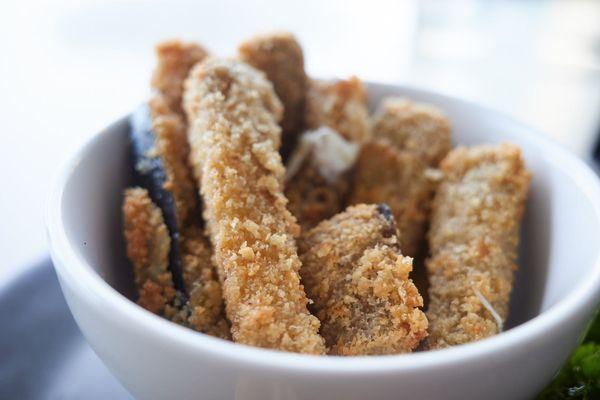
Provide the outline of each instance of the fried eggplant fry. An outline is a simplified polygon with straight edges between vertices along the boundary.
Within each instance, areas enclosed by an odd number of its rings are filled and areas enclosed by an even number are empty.
[[[283,117],[280,124],[282,129],[282,150],[287,156],[295,144],[296,138],[303,128],[303,117],[308,81],[304,68],[304,58],[301,46],[293,35],[287,32],[274,32],[255,36],[240,45],[238,51],[241,60],[264,72],[273,85],[276,93],[284,107]]]
[[[199,45],[171,41],[157,45],[158,63],[151,83],[157,91],[149,103],[149,107],[139,111],[132,122],[132,139],[136,169],[142,183],[149,188],[151,197],[155,199],[163,214],[171,239],[169,266],[175,281],[180,281],[179,311],[175,307],[165,316],[173,321],[212,335],[224,338],[230,336],[225,318],[219,284],[212,264],[210,243],[200,228],[202,222],[198,195],[188,162],[189,150],[186,133],[186,121],[181,109],[182,83],[192,66],[207,55]]]
[[[328,220],[322,222],[303,236],[299,242],[302,264],[301,273],[308,295],[314,301],[312,308],[322,323],[321,332],[333,355],[369,355],[403,353],[413,351],[427,334],[427,319],[419,307],[423,306],[422,299],[409,277],[412,267],[412,259],[401,254],[392,213],[387,205],[363,205],[352,207]]]
[[[351,204],[374,204],[384,202],[390,206],[400,233],[400,247],[403,253],[413,258],[418,252],[424,237],[431,197],[435,188],[436,173],[426,168],[422,161],[413,155],[398,151],[387,142],[383,140],[370,140],[362,145],[356,164],[353,188],[349,202]]]
[[[187,43],[176,40],[163,41],[157,45],[155,50],[158,63],[153,73],[151,81],[151,86],[157,93],[161,97],[161,101],[154,106],[165,107],[159,112],[163,115],[167,109],[170,113],[175,113],[183,117],[182,103],[183,83],[189,72],[194,65],[204,59],[209,54],[201,46],[195,43]]]
[[[184,324],[198,331],[225,339],[231,339],[230,328],[225,316],[221,285],[212,262],[212,249],[208,239],[202,230],[196,226],[189,226],[183,234],[181,247],[183,271],[183,279],[188,293],[187,300],[183,308],[186,314]]]
[[[350,171],[356,159],[358,144],[368,137],[368,112],[366,106],[366,92],[361,82],[355,77],[347,81],[325,82],[311,81],[307,101],[305,119],[306,125],[313,130],[303,134],[301,139],[288,161],[286,178],[286,195],[289,200],[289,208],[297,219],[303,230],[310,229],[323,220],[333,216],[343,210],[351,184]],[[343,173],[331,174],[332,169]]]
[[[178,115],[170,113],[152,116],[152,130],[154,134],[154,141],[156,156],[160,157],[166,179],[162,185],[163,189],[171,193],[174,201],[174,212],[177,226],[181,229],[195,224],[200,217],[198,210],[198,198],[188,162],[189,150],[186,135],[186,124]]]
[[[368,139],[370,135],[367,104],[367,92],[361,81],[357,77],[353,77],[348,80],[342,80],[331,82],[310,80],[306,102],[305,123],[307,128],[313,130],[323,126],[327,126],[336,131],[348,141],[360,143]]]
[[[400,98],[386,98],[374,116],[371,127],[373,141],[364,145],[358,160],[353,193],[349,204],[385,202],[390,205],[401,233],[401,248],[404,254],[413,257],[417,256],[425,240],[424,235],[433,193],[436,174],[433,170],[451,148],[450,124],[444,115],[434,107],[426,104],[416,103]]]
[[[440,164],[444,177],[437,191],[433,205],[431,225],[428,235],[430,252],[427,267],[430,278],[430,303],[427,315],[430,322],[430,335],[426,344],[431,350],[475,341],[499,333],[508,314],[509,299],[513,283],[513,273],[517,267],[516,263],[519,231],[531,176],[524,164],[519,147],[505,143],[500,145],[485,145],[468,148],[460,147],[450,152]]]
[[[288,208],[297,219],[303,231],[310,229],[323,220],[329,218],[338,213],[343,209],[350,187],[350,172],[358,153],[358,144],[349,142],[342,138],[338,133],[327,127],[322,127],[314,131],[310,131],[303,134],[294,152],[288,161],[286,169],[286,181],[285,194],[289,201]]]
[[[416,258],[413,278],[424,297],[427,305],[428,298],[427,294],[428,280],[421,256],[425,249],[425,232],[436,182],[437,174],[434,169],[438,167],[439,162],[451,148],[450,123],[440,110],[428,104],[414,103],[407,99],[391,97],[383,100],[372,119],[371,130],[374,141],[365,145],[357,163],[353,194],[349,204],[385,202],[391,206],[401,233],[401,248],[404,254]]]
[[[317,354],[325,353],[323,338],[318,333],[319,321],[307,311],[308,300],[301,284],[299,275],[300,263],[294,237],[300,233],[295,219],[287,209],[283,188],[284,169],[278,152],[281,130],[277,123],[282,116],[283,108],[270,83],[263,73],[240,61],[212,58],[193,68],[185,84],[184,106],[190,125],[188,135],[192,150],[191,159],[205,205],[204,213],[222,282],[223,294],[234,340],[246,344],[286,351]]]
[[[147,190],[140,188],[130,188],[125,191],[122,211],[123,215],[127,254],[133,265],[134,283],[139,296],[138,301],[139,305],[156,314],[164,314],[166,308],[175,297],[176,293],[171,274],[168,270],[168,258],[170,247],[170,238],[160,209],[151,200]]]
[[[372,119],[371,131],[374,138],[379,139],[386,139],[398,150],[415,155],[429,167],[437,167],[441,161],[450,150],[451,146],[451,129],[449,121],[440,110],[429,104],[413,102],[404,98],[390,97],[384,99]]]

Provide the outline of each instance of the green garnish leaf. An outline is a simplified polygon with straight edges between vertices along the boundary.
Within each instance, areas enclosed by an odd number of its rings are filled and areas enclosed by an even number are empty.
[[[538,400],[553,400],[570,399],[587,400],[600,399],[600,318],[598,315],[588,329],[588,332],[582,344],[578,347],[550,385],[538,396]]]

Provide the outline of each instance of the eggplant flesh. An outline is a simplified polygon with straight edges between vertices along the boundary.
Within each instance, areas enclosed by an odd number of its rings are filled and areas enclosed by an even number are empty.
[[[129,127],[130,151],[135,185],[139,186],[148,190],[151,200],[160,208],[171,239],[171,243],[169,255],[169,267],[172,274],[175,288],[182,293],[187,294],[183,280],[181,255],[179,243],[180,232],[176,217],[175,200],[171,192],[164,187],[167,177],[161,157],[156,151],[151,112],[148,104],[142,104],[129,117]]]

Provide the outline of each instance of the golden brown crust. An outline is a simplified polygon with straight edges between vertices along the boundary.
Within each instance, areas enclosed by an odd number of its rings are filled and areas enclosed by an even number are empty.
[[[368,112],[366,106],[366,91],[359,79],[354,77],[347,81],[325,82],[312,81],[307,99],[305,121],[308,128],[313,129],[328,127],[332,129],[335,134],[350,142],[358,143],[368,138]],[[298,220],[303,230],[311,229],[324,219],[329,218],[343,210],[350,187],[351,173],[345,173],[334,180],[328,179],[321,174],[312,154],[309,154],[305,161],[291,179],[286,183],[286,196],[289,200],[289,209]],[[299,153],[305,151],[299,143],[289,160],[293,160]],[[332,159],[337,156],[332,154]]]
[[[301,238],[300,245],[302,264],[301,273],[308,295],[314,302],[312,307],[322,323],[321,331],[332,354],[341,355],[358,355],[387,354],[411,352],[427,334],[427,320],[424,313],[418,308],[423,306],[422,299],[409,277],[413,261],[400,253],[393,218],[388,207],[384,205],[357,205],[321,223]]]
[[[343,208],[350,184],[349,181],[349,174],[346,174],[339,179],[332,183],[328,182],[319,172],[318,168],[314,165],[310,159],[306,159],[294,177],[286,184],[285,195],[289,201],[288,208],[297,219],[303,231],[305,231],[312,228],[325,219],[329,218],[340,212]]]
[[[423,179],[423,177],[432,178],[439,174],[427,167],[437,168],[439,162],[451,148],[450,123],[440,110],[428,104],[414,103],[407,99],[391,97],[383,100],[372,119],[371,129],[373,139],[378,142],[366,145],[358,163],[354,197],[350,203],[375,202],[384,202],[390,205],[393,211],[401,232],[401,247],[404,254],[415,257],[413,278],[424,297],[427,305],[427,294],[428,280],[421,255],[425,249],[425,232],[436,181],[432,179]]]
[[[201,229],[195,226],[187,228],[183,235],[181,242],[182,262],[182,270],[183,280],[187,290],[191,291],[193,284],[199,280],[207,278],[213,279],[213,268],[206,268],[206,265],[211,265],[212,252],[209,240]]]
[[[400,234],[400,246],[402,253],[412,257],[416,256],[423,241],[431,199],[435,185],[435,181],[424,164],[416,157],[410,154],[398,151],[387,142],[382,140],[370,140],[362,145],[355,167],[355,174],[352,192],[350,196],[349,204],[372,203],[385,203],[389,205],[394,215]]]
[[[372,122],[372,129],[373,140],[364,145],[357,162],[353,194],[349,204],[385,202],[391,206],[401,234],[401,249],[405,255],[416,257],[424,243],[424,235],[435,185],[435,172],[427,168],[436,167],[439,162],[447,153],[451,146],[449,122],[441,112],[432,106],[399,98],[388,98],[383,101]]]
[[[191,150],[190,157],[190,161],[196,181],[201,185],[202,175],[203,161],[206,157],[207,149],[203,147],[201,141],[203,136],[199,132],[196,134],[191,134],[198,130],[194,125],[194,121],[190,121],[188,132],[188,140]],[[276,95],[271,96],[269,91],[273,91],[272,84],[264,78],[264,74],[260,73],[264,80],[260,82],[251,82],[254,84],[260,83],[259,87],[255,88],[254,94],[265,97],[260,99],[270,115],[269,121],[273,117],[277,123],[281,120],[283,112],[283,107]],[[185,83],[186,88],[184,92],[184,106],[186,114],[188,118],[202,112],[200,108],[201,98],[202,94],[196,93],[198,86],[191,77]],[[211,97],[217,97],[213,100],[223,100],[228,91],[233,79],[228,76],[227,68],[217,69],[216,73],[218,74],[222,71],[222,79],[208,82],[214,86],[207,88],[215,92]],[[281,129],[270,129],[264,132],[268,139],[272,142],[275,149],[279,148],[281,137]],[[214,63],[219,59],[210,58],[202,64],[209,64]],[[200,69],[199,65],[195,70],[198,76]],[[221,121],[218,118],[213,121],[214,124]],[[227,61],[233,64],[233,59]],[[241,62],[236,65],[246,65]],[[262,125],[262,121],[256,121]],[[214,135],[214,131],[209,133]]]
[[[187,126],[181,105],[183,89],[183,82],[193,65],[206,57],[207,53],[197,44],[172,40],[159,43],[156,48],[157,59],[158,63],[153,73],[152,84],[157,91],[151,99],[149,104],[152,121],[152,127],[156,142],[156,152],[160,157],[165,170],[166,180],[164,188],[172,193],[175,203],[177,224],[181,230],[198,222],[200,217],[193,214],[198,208],[198,201],[194,181],[191,173],[188,159],[190,150],[186,134]]]
[[[342,211],[350,188],[351,170],[358,151],[358,145],[346,141],[336,132],[327,128],[320,128],[319,130],[306,132],[302,135],[298,144],[288,161],[286,168],[286,177],[285,194],[289,201],[288,208],[296,218],[304,231],[314,227],[323,220],[329,218]]]
[[[187,126],[181,105],[184,79],[193,65],[205,57],[207,53],[197,44],[186,44],[175,40],[158,44],[157,51],[158,64],[154,72],[152,84],[157,91],[149,103],[156,144],[156,152],[161,158],[166,177],[164,188],[173,195],[177,225],[179,229],[179,241],[183,270],[183,280],[188,297],[188,301],[172,307],[164,314],[172,321],[189,326],[199,331],[223,338],[229,338],[229,328],[224,315],[220,284],[216,278],[212,259],[210,244],[198,226],[201,222],[200,210],[196,187],[189,163],[189,145],[186,134]]]
[[[437,167],[442,158],[450,151],[451,145],[450,123],[443,113],[433,105],[422,103],[416,103],[404,98],[389,97],[383,100],[380,107],[373,117],[372,124],[372,133],[374,138],[387,140],[400,151],[414,154],[428,166]]]
[[[217,280],[207,280],[203,281],[198,281],[190,293],[186,306],[189,310],[189,315],[187,319],[187,324],[192,328],[200,332],[224,339],[231,340],[230,326],[224,315],[224,310],[221,286]]]
[[[198,200],[194,182],[188,162],[189,150],[186,133],[186,125],[182,118],[175,114],[156,115],[152,119],[157,153],[161,158],[166,177],[164,188],[173,195],[177,224],[181,229],[198,223],[200,216],[196,212],[198,208]]]
[[[209,241],[200,229],[193,227],[187,230],[183,236],[181,250],[182,254],[183,278],[189,297],[186,305],[190,314],[186,322],[193,328],[201,332],[226,339],[231,339],[229,326],[224,316],[224,307],[222,297],[221,285],[217,278],[212,262],[212,252]]]
[[[300,231],[294,218],[287,209],[282,187],[284,170],[277,148],[281,132],[277,123],[282,113],[282,107],[270,83],[262,73],[244,63],[233,60],[211,59],[194,68],[186,82],[184,104],[190,125],[188,133],[192,149],[192,159],[205,205],[205,214],[222,282],[227,314],[232,325],[232,336],[235,341],[257,346],[306,353],[323,354],[324,348],[323,339],[318,335],[319,321],[308,313],[306,297],[298,273],[300,266],[294,238]]]
[[[257,35],[241,44],[238,50],[241,60],[264,72],[269,80],[273,83],[274,89],[284,107],[284,112],[281,124],[285,142],[285,135],[295,135],[302,129],[304,105],[307,88],[307,78],[304,68],[304,58],[301,46],[292,34],[287,32],[276,32],[268,34]]]
[[[125,191],[123,207],[124,233],[128,258],[133,263],[134,282],[138,291],[139,297],[138,303],[143,307],[155,313],[162,314],[166,305],[176,296],[171,275],[168,271],[168,257],[170,246],[170,238],[160,210],[151,200],[146,190],[139,188],[130,188]]]
[[[357,77],[353,77],[348,80],[341,80],[333,82],[310,81],[306,102],[305,123],[308,129],[316,129],[322,126],[328,126],[342,135],[345,139],[355,142],[361,142],[367,139],[370,135],[367,104],[367,92],[361,81]]]
[[[182,103],[183,83],[193,65],[201,61],[207,56],[207,52],[200,46],[194,43],[185,43],[178,40],[171,40],[162,42],[157,45],[155,50],[158,63],[153,73],[151,82],[151,86],[162,95],[165,106],[172,112],[179,114],[183,116]]]
[[[450,152],[440,165],[445,176],[435,196],[430,230],[428,236],[431,256],[427,263],[430,280],[430,304],[427,314],[430,321],[430,336],[427,342],[429,348],[435,349],[475,341],[498,333],[501,322],[506,319],[513,280],[513,272],[517,267],[515,263],[519,238],[519,230],[531,176],[526,169],[518,147],[507,143],[494,146],[487,145],[468,148],[458,148]],[[502,321],[494,319],[494,311]],[[485,307],[486,300],[492,307]]]

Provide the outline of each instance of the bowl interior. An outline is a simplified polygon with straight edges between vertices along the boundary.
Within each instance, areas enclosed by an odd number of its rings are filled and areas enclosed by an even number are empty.
[[[368,84],[371,109],[375,107],[383,97],[391,95],[405,96],[417,101],[429,102],[441,108],[452,121],[454,144],[469,145],[509,141],[521,146],[528,168],[534,173],[523,225],[519,264],[507,327],[513,327],[526,321],[547,310],[570,293],[594,269],[599,250],[596,242],[590,239],[600,237],[599,218],[582,182],[578,177],[577,171],[570,171],[561,161],[565,154],[538,136],[532,135],[530,129],[494,112],[466,102],[441,95],[409,88],[377,84]],[[62,218],[67,237],[75,251],[97,273],[116,290],[128,297],[132,295],[132,283],[131,268],[126,258],[121,230],[121,205],[123,189],[131,183],[131,172],[129,163],[128,124],[125,118],[106,129],[85,148],[65,184],[61,206]]]

